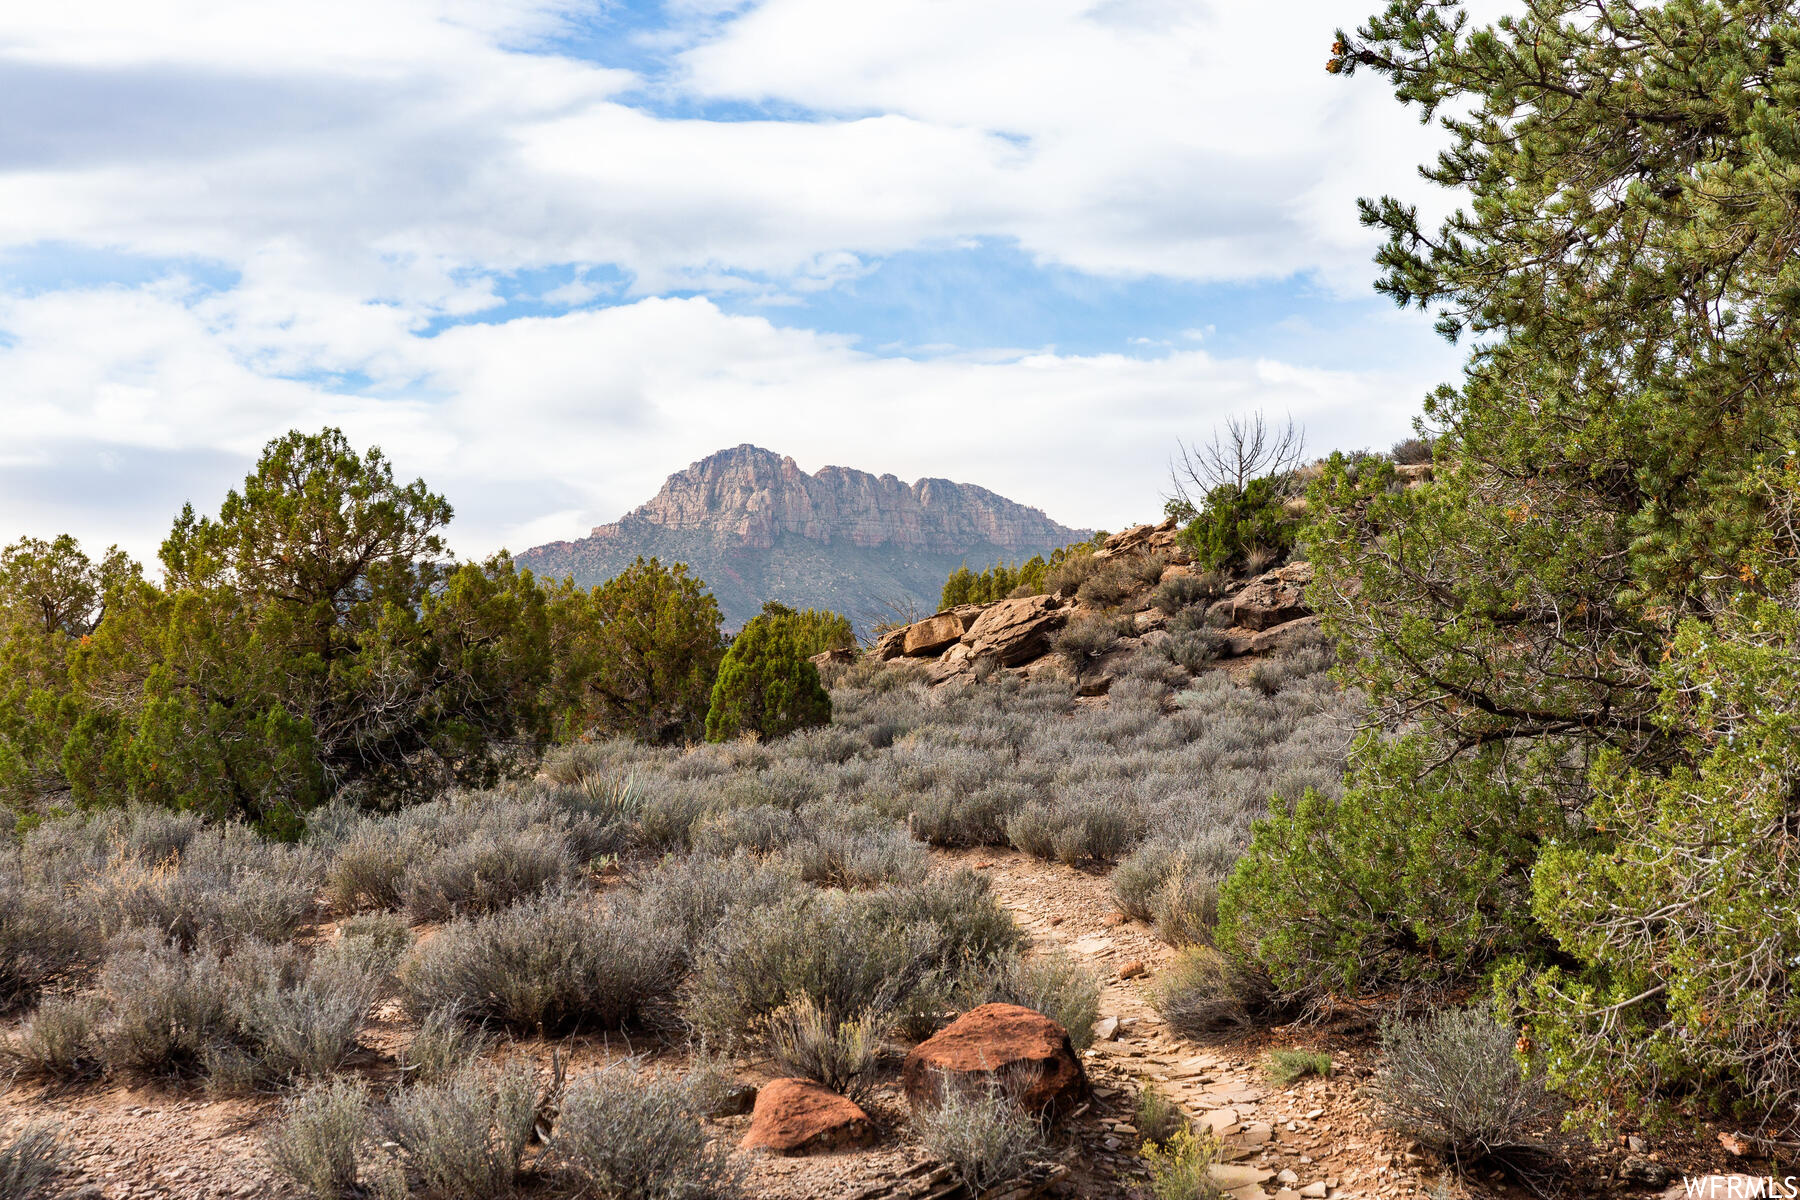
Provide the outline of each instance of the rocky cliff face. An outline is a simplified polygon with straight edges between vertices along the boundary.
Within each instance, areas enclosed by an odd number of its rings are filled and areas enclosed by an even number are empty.
[[[711,455],[669,478],[655,497],[610,525],[597,526],[588,538],[536,547],[519,556],[520,563],[552,578],[570,574],[583,585],[602,582],[640,555],[685,562],[713,588],[730,625],[749,619],[768,598],[799,606],[828,606],[861,621],[876,608],[909,603],[931,610],[945,575],[966,559],[973,567],[1002,559],[1017,560],[1089,537],[1090,532],[1061,525],[1040,512],[976,486],[932,478],[909,484],[896,478],[834,466],[808,475],[792,459],[746,444]]]
[[[1034,551],[1078,539],[1082,532],[1059,525],[1038,510],[1014,503],[984,488],[929,478],[910,485],[893,476],[829,466],[810,476],[790,458],[747,444],[719,452],[670,477],[656,497],[613,524],[596,527],[591,536],[604,539],[626,537],[648,525],[671,531],[708,534],[724,544],[770,550],[784,533],[822,544],[846,543],[858,547],[886,546],[937,553],[958,553],[977,545]]]

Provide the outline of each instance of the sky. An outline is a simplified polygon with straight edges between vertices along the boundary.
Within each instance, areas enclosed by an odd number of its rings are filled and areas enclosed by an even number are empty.
[[[148,561],[183,501],[210,512],[274,435],[335,425],[446,495],[458,511],[450,541],[464,557],[580,536],[650,497],[665,476],[718,449],[748,441],[820,466],[976,482],[1076,526],[1115,528],[1158,516],[1171,452],[1234,415],[1292,416],[1314,449],[1383,447],[1408,433],[1425,391],[1456,376],[1462,353],[1371,290],[1376,235],[1357,224],[1355,197],[1392,192],[1431,210],[1446,203],[1415,172],[1441,142],[1371,74],[1344,81],[1325,73],[1335,26],[1367,17],[1374,4],[1216,0],[314,0],[299,6],[220,0],[85,0],[10,6],[0,30],[0,414],[0,542],[71,531],[93,550],[115,542]]]

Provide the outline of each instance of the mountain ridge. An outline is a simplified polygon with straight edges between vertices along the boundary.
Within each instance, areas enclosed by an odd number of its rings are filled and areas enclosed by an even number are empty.
[[[729,624],[742,624],[770,598],[801,607],[829,607],[848,614],[862,627],[879,611],[908,605],[930,611],[946,574],[962,563],[1024,558],[1090,537],[1092,531],[1064,526],[1042,512],[976,485],[927,476],[909,485],[896,476],[830,465],[808,475],[789,457],[746,443],[714,453],[669,476],[655,496],[614,522],[595,526],[586,538],[546,543],[518,554],[519,563],[549,577],[572,576],[582,587],[602,582],[640,556],[683,562],[712,589]]]

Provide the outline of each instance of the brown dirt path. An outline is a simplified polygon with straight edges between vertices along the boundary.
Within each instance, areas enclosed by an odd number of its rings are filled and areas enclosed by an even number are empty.
[[[1324,1030],[1297,1027],[1201,1041],[1174,1035],[1149,1003],[1155,977],[1175,953],[1140,922],[1124,920],[1114,907],[1108,878],[1010,851],[986,850],[944,853],[944,863],[978,868],[1039,950],[1065,953],[1085,963],[1102,980],[1101,1017],[1119,1020],[1118,1036],[1098,1042],[1085,1059],[1114,1145],[1101,1144],[1093,1161],[1117,1181],[1113,1195],[1147,1195],[1134,1151],[1139,1140],[1130,1124],[1140,1088],[1152,1085],[1224,1137],[1228,1193],[1237,1200],[1300,1200],[1323,1184],[1331,1200],[1379,1200],[1432,1193],[1442,1171],[1375,1125],[1370,1103],[1359,1086],[1371,1075],[1372,1054],[1364,1039],[1334,1039]],[[1287,1045],[1331,1051],[1334,1068],[1331,1079],[1311,1078],[1281,1089],[1269,1082],[1263,1066],[1268,1048]],[[1449,1195],[1519,1195],[1496,1181],[1478,1180],[1451,1190]],[[1120,978],[1134,964],[1142,964],[1145,974]]]

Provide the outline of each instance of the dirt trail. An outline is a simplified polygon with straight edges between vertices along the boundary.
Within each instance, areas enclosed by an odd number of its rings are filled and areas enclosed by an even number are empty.
[[[1348,1200],[1429,1194],[1439,1172],[1374,1125],[1369,1103],[1359,1087],[1371,1073],[1366,1046],[1334,1043],[1321,1031],[1301,1028],[1201,1042],[1171,1034],[1149,1003],[1154,979],[1175,953],[1141,923],[1119,919],[1106,878],[1009,851],[980,850],[943,854],[943,862],[978,869],[1039,950],[1064,953],[1086,963],[1102,981],[1101,1018],[1118,1020],[1116,1037],[1097,1041],[1086,1057],[1105,1138],[1090,1156],[1096,1184],[1108,1179],[1113,1190],[1076,1195],[1147,1195],[1134,1151],[1139,1140],[1131,1122],[1140,1088],[1152,1085],[1223,1137],[1226,1157],[1221,1180],[1236,1200],[1296,1200],[1321,1194]],[[1283,1089],[1272,1085],[1264,1070],[1266,1050],[1284,1044],[1331,1051],[1334,1069],[1331,1079],[1310,1078]],[[1463,1194],[1512,1194],[1480,1183]]]

